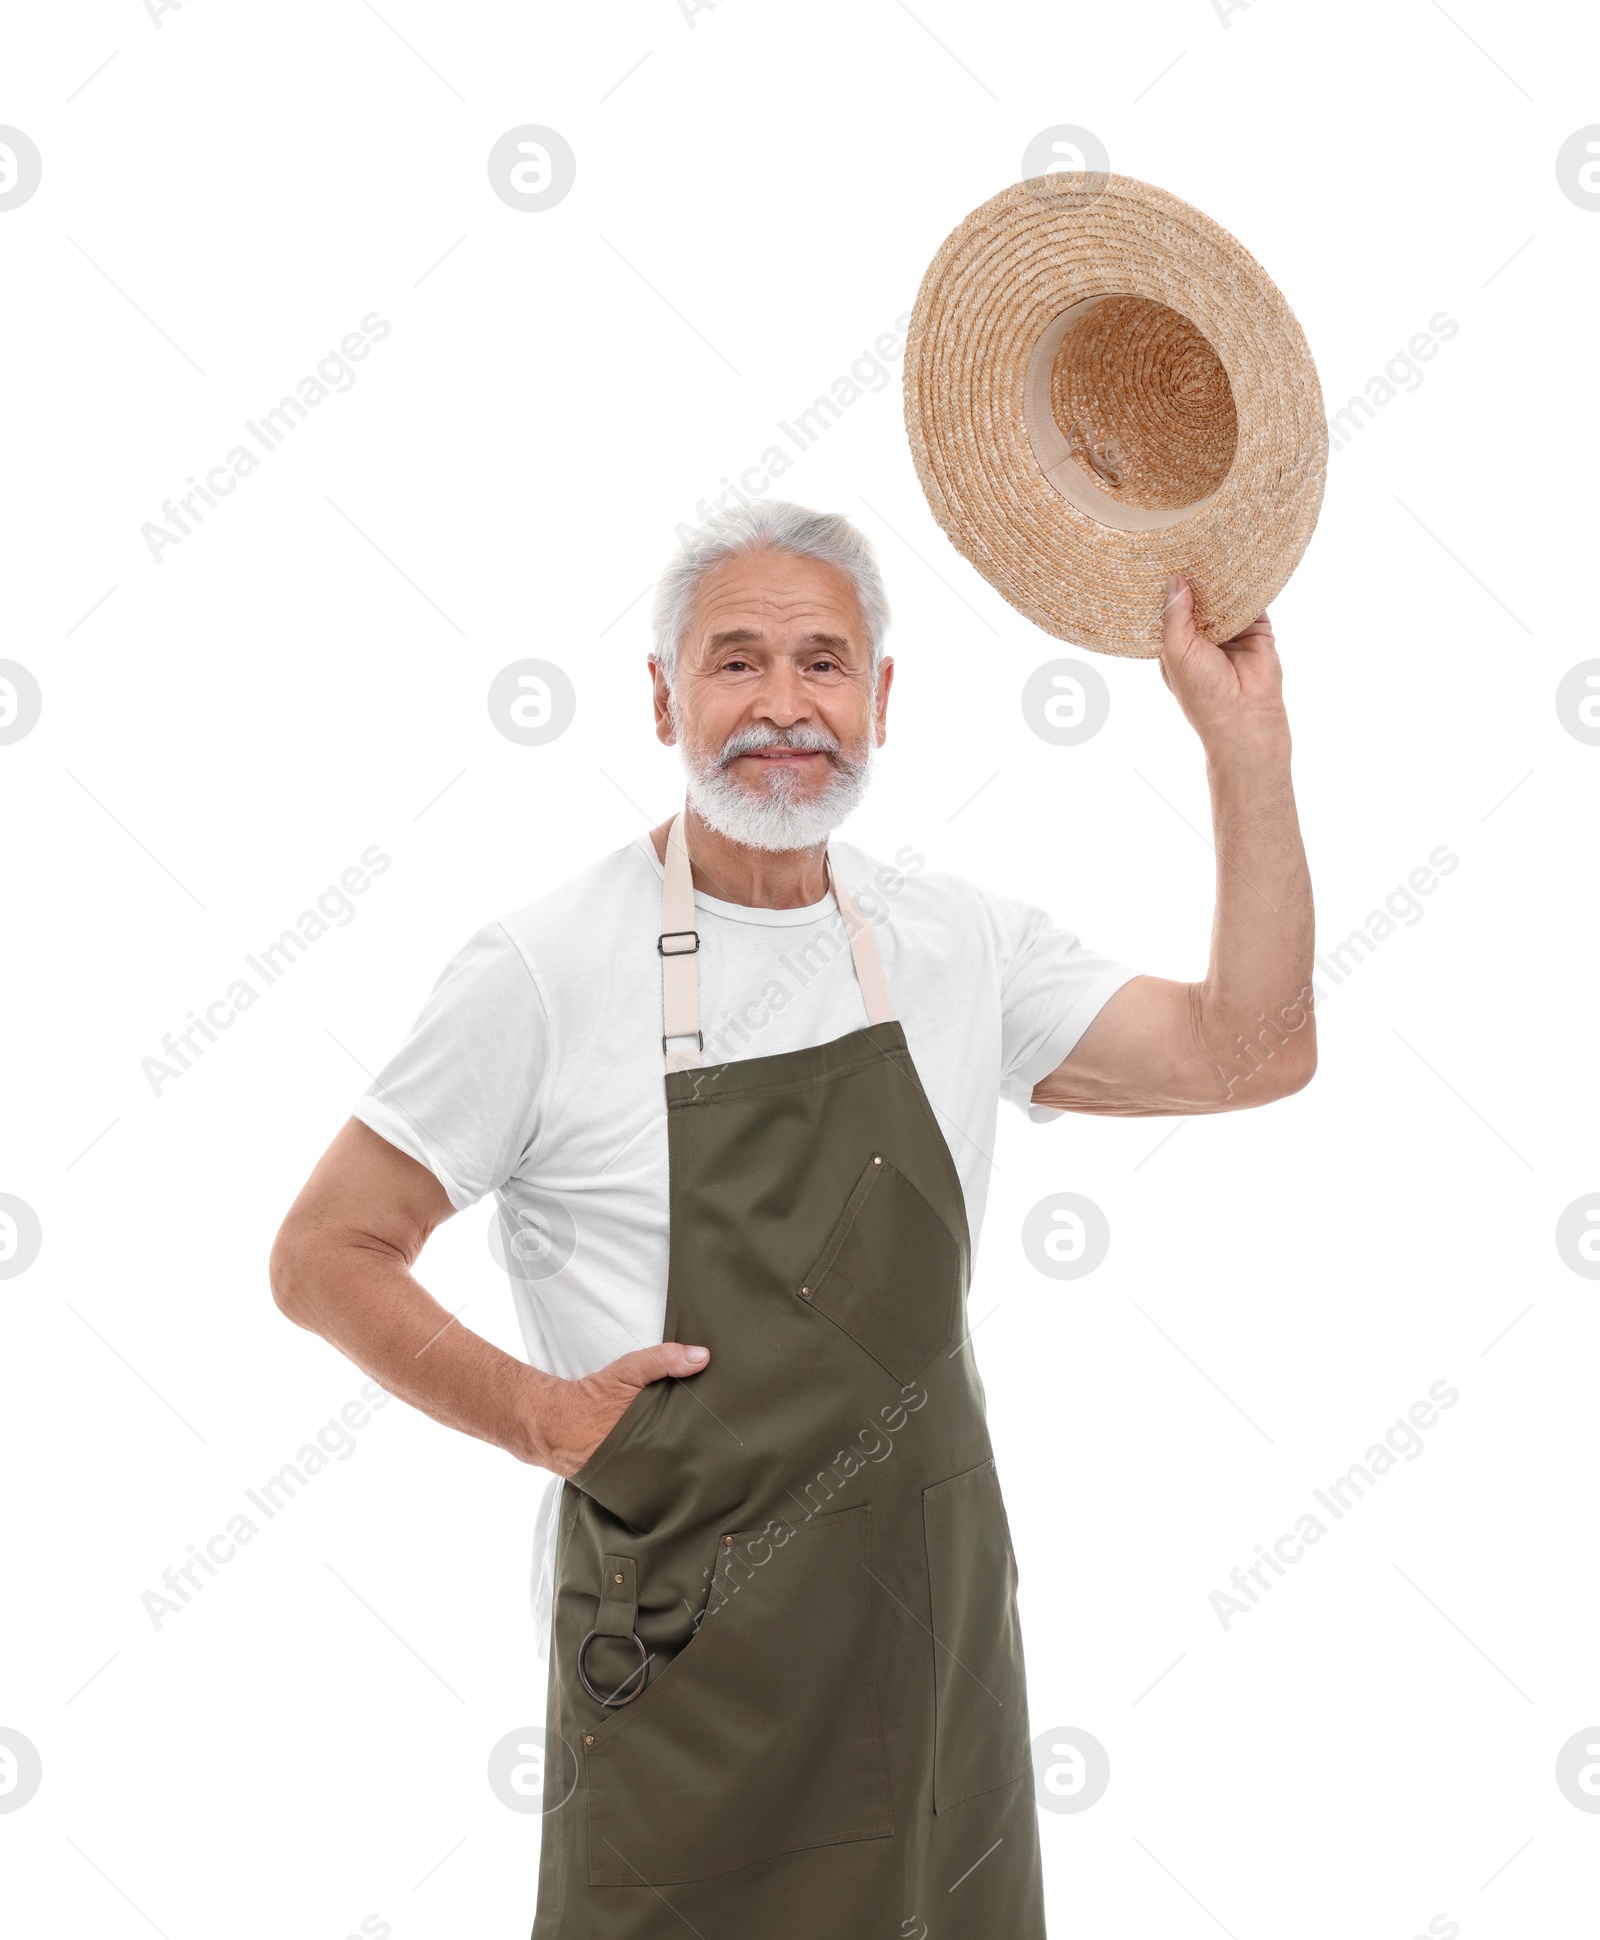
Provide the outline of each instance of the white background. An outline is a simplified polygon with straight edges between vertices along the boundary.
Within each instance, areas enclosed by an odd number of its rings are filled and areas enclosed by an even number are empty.
[[[1600,219],[1560,193],[1557,149],[1600,113],[1593,23],[1469,0],[1333,7],[1167,0],[1132,8],[722,0],[686,19],[678,0],[615,0],[603,10],[354,0],[84,4],[14,11],[0,36],[0,116],[38,143],[42,186],[1,220],[6,654],[41,683],[41,724],[0,755],[9,932],[0,1185],[39,1213],[44,1249],[0,1294],[6,1472],[1,1722],[39,1747],[44,1784],[0,1829],[10,1933],[338,1938],[375,1913],[401,1937],[524,1934],[533,1914],[538,1821],[506,1810],[484,1777],[490,1746],[544,1713],[525,1579],[542,1474],[394,1405],[159,1630],[140,1601],[359,1390],[361,1374],[274,1311],[264,1262],[286,1205],[459,942],[669,811],[680,774],[648,730],[646,589],[693,510],[908,309],[937,244],[1054,123],[1088,126],[1117,168],[1200,206],[1257,255],[1301,319],[1333,410],[1443,310],[1460,333],[1331,463],[1321,525],[1274,612],[1325,951],[1444,843],[1460,868],[1325,1001],[1315,1084],[1271,1110],[1184,1122],[1003,1119],[972,1308],[1021,1566],[1034,1730],[1071,1724],[1106,1746],[1112,1782],[1087,1812],[1041,1815],[1053,1931],[1084,1936],[1414,1936],[1443,1913],[1469,1938],[1588,1930],[1600,1823],[1561,1796],[1556,1751],[1600,1718],[1592,1528],[1598,1288],[1557,1256],[1556,1217],[1600,1182],[1593,1132],[1593,821],[1600,753],[1561,728],[1556,682],[1593,653],[1594,259]],[[794,465],[786,495],[856,516],[882,550],[899,668],[880,785],[846,835],[1040,903],[1098,947],[1153,974],[1202,973],[1212,890],[1202,758],[1151,662],[1095,661],[1113,690],[1110,724],[1081,749],[1051,748],[1021,718],[1021,683],[1060,654],[967,568],[932,523],[907,456],[896,373]],[[139,530],[374,309],[394,326],[358,373],[158,566]],[[374,842],[394,859],[357,909],[159,1098],[139,1065]],[[1425,1443],[1226,1631],[1207,1600],[1440,1379],[1460,1391]],[[472,1327],[516,1350],[482,1206],[438,1234],[422,1276]],[[501,737],[484,705],[492,675],[526,654],[554,659],[578,689],[575,725],[540,750]],[[572,194],[542,214],[509,209],[488,187],[490,144],[528,121],[558,128],[578,157]],[[1082,1282],[1044,1279],[1020,1249],[1024,1213],[1064,1189],[1105,1208],[1111,1254]]]

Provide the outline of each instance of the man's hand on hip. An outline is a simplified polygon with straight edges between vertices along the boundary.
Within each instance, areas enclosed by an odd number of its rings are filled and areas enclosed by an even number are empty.
[[[476,1334],[423,1289],[410,1272],[428,1237],[455,1210],[434,1173],[353,1118],[334,1139],[286,1219],[273,1249],[270,1273],[274,1298],[286,1316],[329,1341],[394,1395],[438,1420],[566,1477],[580,1471],[635,1397],[654,1381],[696,1375],[710,1360],[707,1349],[670,1343],[631,1352],[581,1380],[565,1380],[531,1367]]]
[[[580,1472],[640,1391],[663,1378],[684,1378],[701,1372],[710,1358],[705,1347],[666,1343],[630,1352],[582,1379],[555,1382],[541,1402],[537,1432],[541,1446],[536,1460],[565,1478]]]

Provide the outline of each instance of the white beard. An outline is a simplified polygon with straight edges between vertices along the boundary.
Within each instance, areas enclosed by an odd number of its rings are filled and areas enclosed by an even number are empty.
[[[808,849],[818,845],[861,804],[870,784],[876,747],[870,731],[861,755],[846,756],[836,738],[823,729],[799,723],[789,730],[750,728],[737,732],[714,754],[703,753],[687,739],[674,699],[671,714],[687,770],[687,800],[705,822],[724,837],[747,847],[774,852]],[[770,745],[825,750],[831,755],[833,773],[820,795],[803,795],[798,775],[784,767],[773,768],[760,792],[732,777],[728,764],[739,756]]]

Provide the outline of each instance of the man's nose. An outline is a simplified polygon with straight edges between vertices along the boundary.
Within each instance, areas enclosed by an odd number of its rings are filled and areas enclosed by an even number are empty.
[[[808,717],[811,712],[810,702],[803,681],[797,671],[785,663],[777,663],[767,668],[752,699],[752,711],[755,716],[781,728],[791,726]]]

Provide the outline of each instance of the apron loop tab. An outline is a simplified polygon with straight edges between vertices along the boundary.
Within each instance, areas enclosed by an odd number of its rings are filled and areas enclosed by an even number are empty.
[[[636,1630],[637,1613],[636,1562],[632,1557],[605,1555],[602,1559],[602,1581],[595,1625],[582,1640],[576,1657],[579,1680],[590,1697],[607,1708],[619,1708],[642,1694],[648,1677],[649,1655]],[[597,1637],[631,1639],[639,1654],[639,1663],[613,1690],[598,1689],[591,1679],[587,1667],[588,1652]]]

